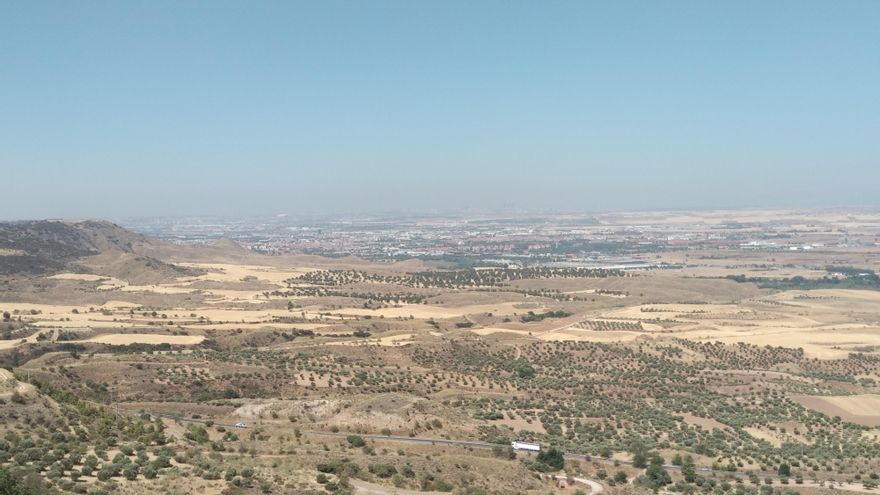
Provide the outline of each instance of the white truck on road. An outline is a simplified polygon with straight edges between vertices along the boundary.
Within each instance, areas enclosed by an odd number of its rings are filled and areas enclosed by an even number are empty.
[[[541,449],[540,445],[532,443],[523,442],[517,441],[513,441],[510,446],[515,450],[523,450],[535,452],[539,452]]]

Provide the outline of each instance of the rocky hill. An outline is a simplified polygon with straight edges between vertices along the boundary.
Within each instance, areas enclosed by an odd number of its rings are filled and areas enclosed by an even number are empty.
[[[88,220],[75,222],[63,221],[29,221],[0,223],[0,275],[11,276],[39,276],[68,271],[80,273],[97,273],[141,283],[153,283],[170,278],[195,274],[192,270],[164,262],[147,254],[160,251],[162,243],[109,222]]]

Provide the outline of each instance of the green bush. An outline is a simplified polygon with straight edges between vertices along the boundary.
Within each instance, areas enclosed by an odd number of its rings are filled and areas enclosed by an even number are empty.
[[[184,434],[185,438],[200,444],[207,442],[209,439],[209,435],[206,429],[202,426],[198,425],[190,424],[187,428]]]
[[[368,466],[369,472],[381,478],[389,478],[394,475],[397,474],[397,470],[394,466],[386,464],[372,464]]]
[[[105,466],[98,471],[97,476],[98,480],[102,481],[106,481],[110,479],[117,474],[115,470],[112,466]]]
[[[139,470],[137,466],[132,465],[123,469],[122,473],[125,478],[129,480],[136,480]]]
[[[563,453],[554,447],[550,447],[549,449],[541,450],[536,457],[537,462],[549,468],[548,470],[561,470],[564,466],[564,460]]]
[[[347,435],[347,441],[350,446],[358,448],[366,445],[366,441],[362,437],[358,435]]]
[[[37,495],[32,490],[24,485],[7,470],[3,468],[0,468],[0,495]]]

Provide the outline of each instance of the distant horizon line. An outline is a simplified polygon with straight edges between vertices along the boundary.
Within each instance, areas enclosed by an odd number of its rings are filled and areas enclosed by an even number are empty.
[[[261,219],[322,220],[436,218],[459,218],[474,217],[503,218],[514,215],[572,217],[582,217],[621,214],[675,213],[746,212],[750,211],[809,212],[840,211],[869,212],[880,212],[880,206],[853,205],[847,206],[839,206],[819,207],[763,207],[759,206],[739,207],[673,208],[616,209],[602,210],[568,210],[534,209],[515,210],[505,209],[445,210],[397,211],[391,210],[367,212],[293,213],[255,213],[234,215],[214,213],[200,214],[149,215],[42,217],[0,218],[0,222],[54,221],[69,222],[96,221],[107,221],[115,223],[131,221],[189,219]]]

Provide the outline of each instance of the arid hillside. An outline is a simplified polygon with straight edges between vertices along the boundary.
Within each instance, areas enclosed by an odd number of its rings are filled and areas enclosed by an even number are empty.
[[[152,250],[161,249],[161,243],[108,222],[91,221],[32,221],[0,223],[0,276],[18,277],[23,276],[50,275],[64,271],[87,274],[98,273],[137,283],[156,282],[177,277],[196,274],[196,271],[166,263],[146,254]]]

